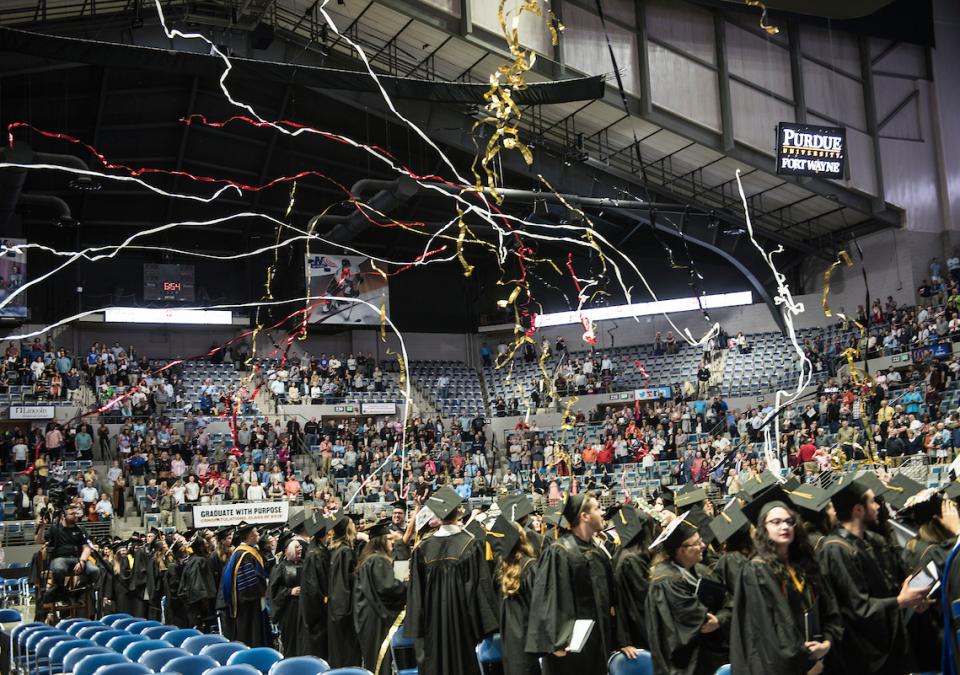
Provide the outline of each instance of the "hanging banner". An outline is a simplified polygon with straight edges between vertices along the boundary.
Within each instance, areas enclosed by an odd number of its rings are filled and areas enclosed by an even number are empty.
[[[640,401],[651,400],[667,399],[671,398],[671,389],[668,387],[658,387],[660,388],[642,389],[638,389],[634,391],[634,400]]]
[[[359,303],[337,300],[321,303],[311,312],[310,323],[380,325],[381,321],[380,306],[389,316],[389,293],[387,281],[375,269],[370,258],[358,256],[312,254],[306,258],[306,280],[310,297],[315,301],[327,296],[339,296],[362,299],[372,304],[373,308]]]
[[[236,525],[242,522],[253,524],[287,523],[289,508],[289,502],[282,500],[280,501],[250,502],[239,502],[227,504],[193,505],[193,528],[216,527],[230,525]]]
[[[841,179],[845,178],[846,148],[846,128],[803,125],[781,122],[777,128],[777,163],[776,172],[781,175]]]
[[[934,359],[948,359],[951,355],[951,343],[936,343],[936,344],[911,350],[911,358],[914,363],[920,363]]]

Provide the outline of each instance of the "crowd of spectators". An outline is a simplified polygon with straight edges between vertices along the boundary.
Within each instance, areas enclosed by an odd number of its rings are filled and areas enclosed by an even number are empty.
[[[293,356],[282,362],[273,362],[266,366],[264,376],[271,392],[278,403],[321,403],[341,399],[352,392],[383,392],[386,386],[385,374],[373,354],[353,353],[327,356],[324,352],[318,358],[306,352],[298,356]]]

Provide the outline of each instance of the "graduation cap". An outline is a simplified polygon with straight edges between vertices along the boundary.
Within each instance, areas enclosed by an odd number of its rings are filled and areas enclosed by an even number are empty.
[[[524,518],[535,512],[531,500],[524,495],[517,495],[508,497],[499,501],[497,505],[503,515],[513,522],[518,522]]]
[[[618,513],[623,507],[624,505],[619,503],[615,503],[604,510],[603,515],[603,519],[611,523]]]
[[[234,526],[229,525],[220,528],[215,532],[217,540],[222,540],[230,538],[234,530]]]
[[[769,510],[777,506],[781,506],[785,508],[789,508],[790,501],[786,492],[778,484],[772,486],[755,495],[749,502],[742,507],[742,512],[751,523],[757,525]]]
[[[918,482],[913,480],[903,473],[897,473],[888,484],[888,492],[885,498],[888,504],[898,510],[902,509],[909,498],[917,494],[923,490],[924,486]]]
[[[485,537],[486,531],[481,520],[475,518],[466,525],[464,529],[467,532],[475,538],[482,541]]]
[[[800,481],[794,474],[790,474],[785,480],[782,485],[782,488],[789,493],[789,492],[797,489],[802,485]]]
[[[908,520],[918,527],[928,523],[941,514],[943,498],[936,488],[925,488],[906,499],[904,506],[898,510],[898,516]]]
[[[556,527],[562,527],[564,502],[562,501],[557,504],[544,510],[543,517],[543,521],[547,526]]]
[[[745,479],[742,483],[743,490],[751,498],[775,485],[779,484],[777,477],[769,471],[765,471],[757,476],[751,476]]]
[[[745,528],[749,527],[749,521],[743,513],[740,507],[736,505],[723,511],[710,522],[710,528],[718,543],[724,543],[731,537],[739,531]]]
[[[154,536],[158,538],[163,537],[163,531],[156,527],[151,527],[148,532],[149,534],[153,534]]]
[[[486,540],[493,551],[493,553],[503,559],[507,558],[517,545],[520,539],[520,534],[515,523],[502,515],[497,517],[485,534]]]
[[[306,515],[304,511],[301,511],[290,516],[287,522],[287,526],[292,532],[303,531],[305,528]]]
[[[815,484],[804,484],[794,489],[784,489],[793,505],[802,513],[813,514],[818,514],[823,512],[827,507],[830,502],[830,495],[827,491]]]
[[[258,526],[255,524],[247,523],[243,520],[236,526],[233,538],[235,542],[241,541],[252,531]]]
[[[390,518],[384,518],[379,520],[365,531],[371,539],[387,535],[391,532],[391,528],[392,522]]]
[[[318,534],[326,532],[328,528],[328,521],[320,511],[314,511],[310,519],[305,522],[305,531],[311,538]]]
[[[328,530],[333,532],[335,536],[340,537],[346,533],[348,523],[350,519],[344,512],[340,511],[328,520]]]
[[[702,488],[695,488],[676,494],[676,506],[680,509],[686,509],[692,507],[705,501],[708,497],[706,490]]]
[[[684,541],[697,533],[698,528],[687,520],[689,511],[671,521],[649,547],[650,551],[663,547],[676,548]]]
[[[865,482],[855,480],[851,474],[845,474],[834,482],[831,496],[831,500],[837,510],[847,511],[861,501],[865,493],[872,488]]]
[[[296,533],[290,530],[284,532],[279,536],[277,546],[277,553],[284,553],[288,545],[297,538]]]
[[[421,533],[429,524],[432,519],[436,517],[435,514],[429,506],[422,507],[417,513],[415,520],[415,526],[416,532]]]
[[[943,490],[943,494],[947,499],[956,500],[960,497],[960,482],[956,481],[951,481]]]
[[[872,490],[875,498],[885,495],[889,492],[888,486],[881,482],[875,473],[871,471],[869,471],[859,476],[854,480],[858,481],[868,489]]]
[[[427,499],[427,505],[440,520],[446,520],[461,504],[463,500],[461,496],[452,488],[448,485],[444,485]]]
[[[621,547],[626,547],[636,539],[643,531],[643,526],[647,516],[642,516],[632,505],[617,505],[616,512],[608,519],[616,530],[620,543]]]
[[[716,539],[715,535],[710,526],[712,520],[700,506],[694,506],[688,513],[687,520],[699,529],[703,542],[708,545]]]
[[[580,514],[587,500],[587,493],[581,493],[574,495],[570,495],[564,500],[561,514],[566,521],[572,526],[576,525]]]

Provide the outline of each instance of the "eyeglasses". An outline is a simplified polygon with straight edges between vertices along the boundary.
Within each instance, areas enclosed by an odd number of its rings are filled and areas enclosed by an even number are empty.
[[[680,548],[693,548],[706,546],[705,545],[704,541],[701,539],[693,543],[686,544],[682,544]]]
[[[767,524],[777,528],[782,525],[786,525],[791,528],[794,528],[796,525],[796,520],[792,518],[782,519],[776,518],[776,519],[767,520]]]

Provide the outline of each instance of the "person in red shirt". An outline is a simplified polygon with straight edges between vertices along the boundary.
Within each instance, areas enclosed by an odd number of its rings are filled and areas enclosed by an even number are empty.
[[[611,444],[606,444],[597,455],[597,462],[602,465],[612,465],[614,457],[614,452]]]
[[[799,447],[798,458],[800,463],[815,461],[814,457],[817,449],[815,445],[812,442],[808,441]]]

